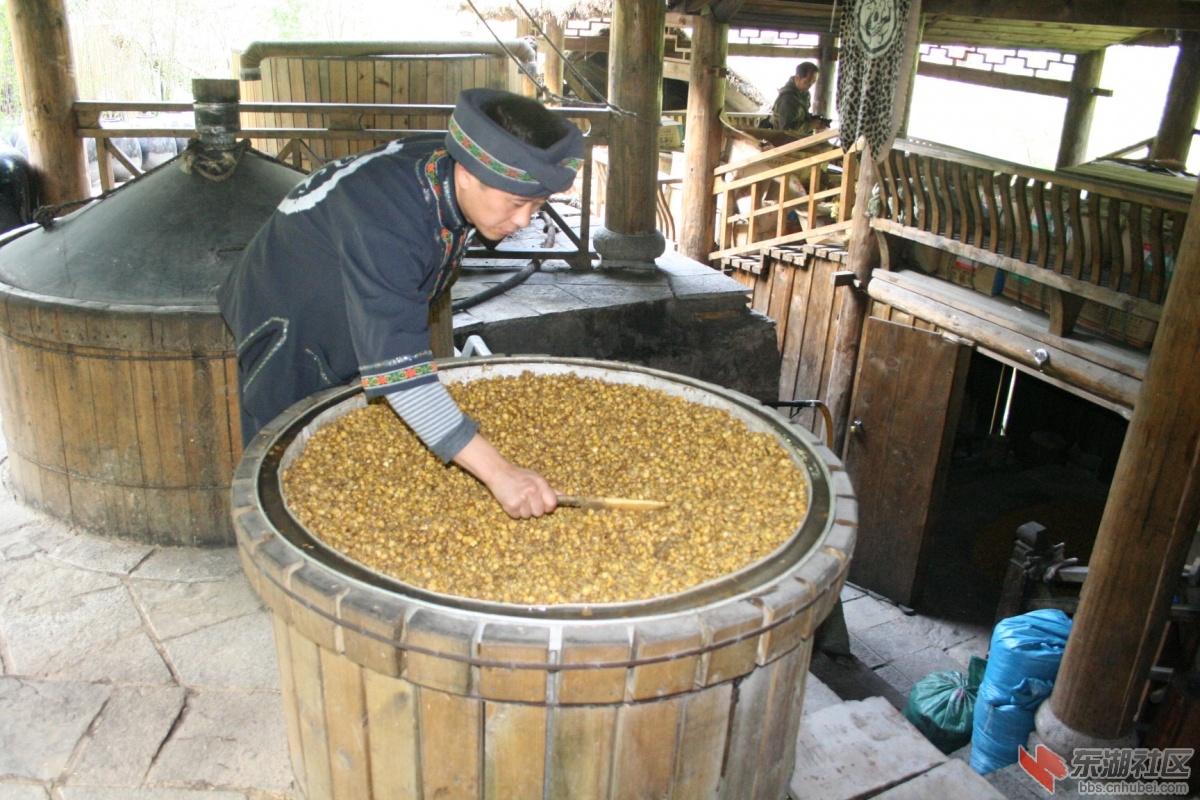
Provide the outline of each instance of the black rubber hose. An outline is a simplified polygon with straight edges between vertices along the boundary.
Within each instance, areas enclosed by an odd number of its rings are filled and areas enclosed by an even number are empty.
[[[531,263],[517,273],[499,283],[489,287],[475,294],[452,303],[451,308],[452,312],[463,311],[501,294],[523,283],[536,272],[540,269],[541,264],[540,260],[534,259]]]

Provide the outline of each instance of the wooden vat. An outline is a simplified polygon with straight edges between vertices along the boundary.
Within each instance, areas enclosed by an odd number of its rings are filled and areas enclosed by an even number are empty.
[[[228,487],[241,450],[236,368],[231,337],[216,306],[216,288],[256,230],[302,174],[250,150],[227,180],[212,182],[172,162],[42,229],[16,231],[0,248],[0,402],[14,489],[20,500],[70,524],[102,534],[162,545],[230,545],[235,540],[229,518]]]
[[[430,593],[367,570],[312,538],[286,511],[278,476],[314,430],[365,402],[355,389],[336,389],[301,402],[264,429],[244,453],[233,483],[233,513],[243,567],[274,618],[290,753],[298,790],[308,800],[332,798],[557,798],[579,800],[618,798],[780,800],[788,788],[814,631],[837,600],[857,533],[853,491],[834,454],[748,397],[690,379],[610,361],[532,358],[463,359],[443,365],[441,375],[450,382],[489,375],[568,371],[609,381],[638,383],[726,409],[755,429],[772,432],[803,468],[810,492],[810,511],[790,540],[765,560],[687,592],[636,603],[536,606],[489,603]]]

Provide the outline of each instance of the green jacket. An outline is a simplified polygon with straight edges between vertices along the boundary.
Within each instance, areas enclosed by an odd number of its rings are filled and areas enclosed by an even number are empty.
[[[775,129],[799,132],[806,135],[813,133],[815,116],[810,112],[811,102],[810,93],[806,90],[801,90],[796,87],[791,79],[781,88],[774,103],[770,117],[770,126]]]

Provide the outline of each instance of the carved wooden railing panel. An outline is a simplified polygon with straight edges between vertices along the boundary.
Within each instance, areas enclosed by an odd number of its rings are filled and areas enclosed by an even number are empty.
[[[880,169],[880,211],[871,224],[875,229],[946,250],[1050,286],[1052,307],[1067,304],[1066,316],[1051,321],[1060,335],[1068,335],[1084,298],[1157,322],[1170,280],[1170,265],[1180,243],[1190,201],[1184,196],[1096,180],[989,159],[963,151],[898,140]]]

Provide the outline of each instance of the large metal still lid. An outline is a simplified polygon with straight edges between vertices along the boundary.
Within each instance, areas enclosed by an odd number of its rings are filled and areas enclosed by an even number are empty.
[[[215,306],[216,289],[251,238],[287,192],[304,174],[248,148],[228,178],[216,182],[194,171],[184,172],[186,152],[110,194],[55,221],[50,228],[30,230],[0,246],[0,281],[21,290],[68,300],[155,306]]]

